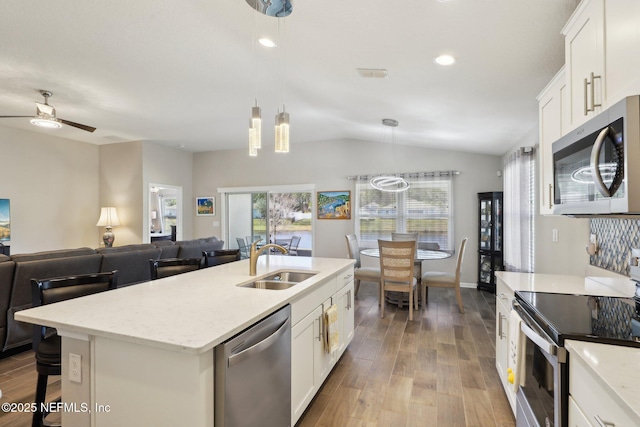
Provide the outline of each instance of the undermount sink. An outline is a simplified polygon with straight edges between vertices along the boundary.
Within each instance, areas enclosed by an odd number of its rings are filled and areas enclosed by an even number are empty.
[[[274,280],[258,280],[242,286],[247,287],[259,289],[263,289],[280,290],[287,289],[295,285],[299,282],[286,282]]]
[[[287,282],[293,282],[298,283],[312,277],[318,273],[305,272],[289,271],[284,271],[282,272],[274,273],[261,279],[263,280],[269,280]]]
[[[249,283],[240,285],[238,286],[259,289],[282,290],[287,289],[299,283],[316,275],[318,273],[310,272],[284,271],[280,272],[274,273]]]

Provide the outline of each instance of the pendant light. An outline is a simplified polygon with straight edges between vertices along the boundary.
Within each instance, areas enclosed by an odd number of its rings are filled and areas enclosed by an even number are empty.
[[[261,110],[257,103],[256,99],[256,106],[252,107],[252,116],[250,120],[249,137],[249,151],[251,156],[257,156],[257,149],[261,149]]]
[[[285,107],[283,104],[283,112],[278,112],[275,119],[275,152],[280,153],[289,153],[289,113],[285,112]]]
[[[257,156],[257,150],[261,148],[261,110],[257,102],[257,98],[255,98],[255,105],[252,109],[249,130],[249,156]],[[256,80],[258,75],[257,70],[256,38],[257,37],[256,26],[256,12],[253,12],[253,23],[252,46],[254,61],[254,94],[257,90],[257,84]]]
[[[374,177],[370,180],[370,185],[375,189],[385,192],[402,192],[409,189],[410,185],[405,179],[396,172],[392,175],[382,175]],[[395,167],[395,129],[399,124],[397,120],[391,119],[383,119],[381,123],[385,126],[391,127],[392,151],[392,160]]]

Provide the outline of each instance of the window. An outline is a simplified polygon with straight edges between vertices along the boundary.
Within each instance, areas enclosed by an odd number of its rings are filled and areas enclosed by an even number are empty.
[[[406,191],[398,193],[382,192],[372,188],[367,179],[362,178],[356,184],[356,234],[362,247],[377,247],[377,239],[391,239],[391,232],[419,232],[419,247],[424,248],[427,243],[437,243],[442,250],[454,250],[453,237],[452,179],[451,175],[430,177],[425,174],[412,174],[406,178],[410,184],[410,188]]]

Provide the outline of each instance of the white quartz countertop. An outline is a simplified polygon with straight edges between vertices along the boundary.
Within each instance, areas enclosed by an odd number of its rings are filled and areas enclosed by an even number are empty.
[[[569,352],[571,358],[579,357],[584,363],[596,376],[602,387],[602,391],[613,398],[623,407],[628,410],[630,417],[637,420],[636,425],[640,425],[640,369],[640,349],[579,341],[567,340],[565,346]]]
[[[197,354],[206,352],[264,317],[307,293],[324,280],[353,265],[354,261],[349,259],[281,256],[261,256],[257,263],[257,276],[249,276],[249,260],[244,260],[182,274],[71,300],[20,311],[15,314],[16,319],[25,322],[55,327],[61,336],[102,336],[171,350]],[[274,290],[239,287],[238,284],[248,283],[267,274],[281,270],[312,271],[318,274],[288,289]]]
[[[558,293],[592,295],[597,296],[630,297],[634,295],[635,289],[635,284],[630,278],[622,276],[616,277],[610,277],[603,275],[598,275],[583,277],[583,276],[511,272],[499,271],[494,274],[508,285],[513,291],[526,291]]]

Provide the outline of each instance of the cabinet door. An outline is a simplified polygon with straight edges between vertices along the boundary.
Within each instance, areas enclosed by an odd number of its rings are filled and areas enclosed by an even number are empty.
[[[291,351],[292,371],[291,379],[292,417],[292,426],[297,421],[313,398],[320,385],[315,381],[316,363],[316,359],[315,355],[317,343],[322,341],[320,323],[320,318],[322,314],[322,307],[320,306],[309,314],[292,328],[292,347]]]
[[[540,214],[544,215],[553,214],[553,187],[554,183],[553,170],[552,144],[563,135],[563,113],[566,109],[566,103],[563,98],[566,94],[566,75],[563,67],[538,97],[539,105],[539,141],[538,156],[540,172],[540,203],[539,201]]]
[[[340,339],[340,346],[336,353],[339,358],[353,338],[354,334],[354,315],[353,280],[348,285],[343,287],[336,295],[336,300],[339,307]]]
[[[508,374],[507,370],[509,366],[508,360],[510,348],[509,339],[509,318],[511,306],[513,298],[513,291],[500,280],[498,280],[496,290],[496,368],[512,410],[515,415],[516,403],[516,396],[513,390],[512,384],[508,382]]]
[[[314,340],[314,357],[316,361],[314,375],[315,375],[314,380],[315,384],[319,387],[324,381],[330,372],[335,362],[335,352],[331,353],[326,353],[324,346],[324,341],[321,334],[321,340]],[[324,334],[324,326],[322,322],[324,313],[335,301],[334,297],[331,297],[322,304],[320,314],[318,318],[320,326],[321,333]]]
[[[569,399],[568,422],[570,427],[592,427],[587,418],[577,405],[573,398],[570,395]]]
[[[604,0],[587,0],[582,3],[565,28],[565,62],[569,95],[571,128],[575,128],[603,109],[596,104],[602,104],[604,99],[604,13]]]
[[[611,105],[629,95],[640,93],[640,78],[638,74],[640,67],[640,23],[640,0],[605,0],[605,7],[605,67],[606,71],[605,92],[607,105]]]

